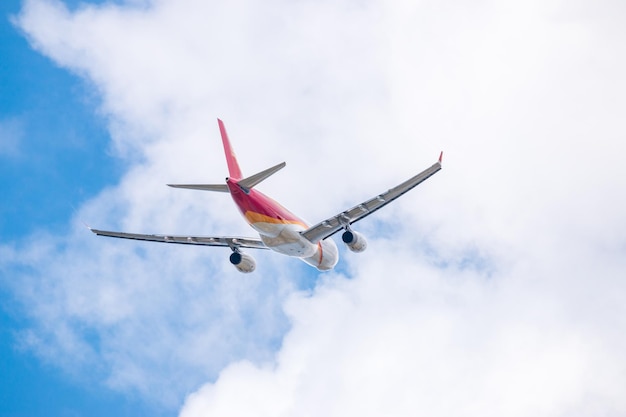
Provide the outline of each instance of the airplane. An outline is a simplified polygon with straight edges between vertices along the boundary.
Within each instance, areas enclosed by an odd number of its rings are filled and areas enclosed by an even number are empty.
[[[259,238],[220,236],[189,236],[141,234],[100,230],[89,228],[95,235],[147,241],[182,244],[227,247],[231,249],[230,261],[241,273],[250,273],[256,269],[256,262],[252,256],[241,249],[269,249],[285,255],[298,258],[321,271],[332,270],[338,262],[339,258],[337,245],[330,237],[343,229],[342,240],[352,252],[363,252],[367,246],[367,240],[363,235],[353,230],[351,225],[373,213],[409,191],[442,169],[442,151],[437,162],[425,170],[396,186],[351,208],[311,226],[272,199],[253,188],[267,178],[286,166],[285,162],[281,163],[248,177],[243,176],[222,120],[218,119],[218,124],[221,136],[229,174],[224,184],[166,184],[171,187],[178,188],[229,193],[243,216],[253,229],[259,234]]]

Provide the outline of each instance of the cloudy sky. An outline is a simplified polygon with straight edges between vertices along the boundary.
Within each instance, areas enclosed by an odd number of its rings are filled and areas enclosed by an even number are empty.
[[[626,416],[626,163],[626,24],[626,6],[620,1],[324,1],[119,0],[115,1],[8,0],[0,5],[0,168],[3,198],[0,207],[0,415],[327,416],[555,416]],[[228,262],[228,250],[120,241],[95,237],[82,225],[148,233],[253,235],[226,195],[166,188],[166,182],[218,182],[226,175],[216,118],[224,119],[245,173],[253,173],[285,160],[289,166],[258,188],[313,223],[391,187],[432,164],[444,149],[444,169],[420,187],[354,227],[368,237],[369,249],[360,255],[343,250],[335,272],[321,273],[296,260],[256,251],[257,272],[242,276]]]

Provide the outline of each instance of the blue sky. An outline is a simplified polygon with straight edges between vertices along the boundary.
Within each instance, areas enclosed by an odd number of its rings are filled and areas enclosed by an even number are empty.
[[[625,415],[626,283],[626,201],[615,197],[626,179],[623,114],[626,110],[624,5],[608,1],[488,1],[477,4],[441,1],[232,2],[185,0],[91,2],[30,0],[2,2],[0,29],[0,164],[3,198],[0,207],[0,373],[0,415],[154,415],[415,416],[483,415],[492,416]],[[259,188],[313,224],[384,190],[433,163],[443,148],[444,169],[421,187],[354,227],[368,238],[368,251],[359,255],[343,250],[336,271],[322,275],[297,260],[256,252],[257,272],[242,276],[226,261],[229,252],[96,238],[81,225],[150,233],[251,234],[228,198],[220,195],[169,189],[164,183],[217,182],[226,174],[215,118],[224,119],[245,174],[285,161],[289,166]]]
[[[124,164],[112,156],[107,123],[99,109],[101,99],[90,82],[63,68],[31,47],[25,35],[12,21],[21,9],[21,1],[11,0],[0,3],[0,54],[2,61],[0,69],[0,122],[3,145],[0,154],[0,178],[4,201],[0,208],[0,233],[3,242],[19,248],[39,232],[63,235],[68,233],[71,221],[79,207],[105,187],[117,183],[124,169]],[[18,276],[18,269],[4,268],[0,314],[0,416],[7,416],[100,416],[173,415],[175,410],[147,401],[133,392],[121,392],[104,387],[101,380],[85,371],[74,372],[63,369],[52,361],[38,357],[20,343],[20,332],[34,325],[27,311],[29,306],[18,299],[4,284]],[[314,280],[310,273],[299,266],[303,273],[294,280],[300,288],[312,287]],[[70,8],[85,4],[100,4],[104,1],[64,2]]]
[[[20,11],[21,1],[7,0],[0,3],[0,57],[0,124],[3,128],[1,141],[11,141],[11,149],[1,148],[0,180],[3,197],[0,207],[0,234],[4,242],[12,242],[17,245],[35,231],[45,229],[52,233],[66,233],[73,211],[102,188],[118,180],[122,167],[107,152],[108,135],[103,120],[96,114],[97,100],[92,87],[32,49],[23,35],[10,21]],[[96,382],[68,375],[53,364],[43,362],[27,350],[21,349],[15,337],[17,332],[28,326],[29,320],[23,309],[28,308],[15,300],[12,294],[3,288],[1,292],[0,329],[0,416],[147,415],[156,412],[129,396],[101,389]],[[11,271],[3,271],[3,280],[11,280]]]
[[[16,143],[12,149],[3,155],[2,173],[3,191],[10,193],[8,200],[15,203],[2,206],[2,232],[4,236],[23,236],[45,223],[49,227],[63,227],[71,214],[71,207],[91,195],[107,181],[115,180],[115,175],[104,176],[115,169],[111,159],[106,157],[106,132],[102,123],[94,113],[96,99],[88,87],[76,77],[57,67],[48,59],[33,51],[25,38],[10,22],[10,17],[19,11],[19,1],[2,3],[2,57],[2,123],[11,129]]]

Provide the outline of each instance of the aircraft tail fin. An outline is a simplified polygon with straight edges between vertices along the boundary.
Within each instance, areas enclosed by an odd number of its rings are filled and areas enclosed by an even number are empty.
[[[235,181],[242,190],[246,193],[255,186],[267,178],[286,166],[285,161],[279,164],[246,178],[243,178],[241,172],[238,162],[229,140],[223,121],[218,118],[218,123],[220,130],[229,172],[230,178]],[[226,184],[166,184],[169,186],[175,188],[191,189],[198,190],[224,192],[228,193],[230,190]]]
[[[229,177],[235,180],[241,180],[243,177],[235,154],[228,137],[224,124],[221,119],[218,118],[218,123],[222,139],[225,155],[227,162],[229,173]]]

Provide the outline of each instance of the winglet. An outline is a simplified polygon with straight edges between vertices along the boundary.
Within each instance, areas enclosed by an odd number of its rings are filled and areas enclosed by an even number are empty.
[[[239,180],[243,178],[237,159],[228,137],[224,124],[221,119],[217,118],[222,139],[223,145],[228,167],[229,173],[230,178],[237,180]]]
[[[441,151],[438,161],[440,165],[442,163],[443,151]]]

